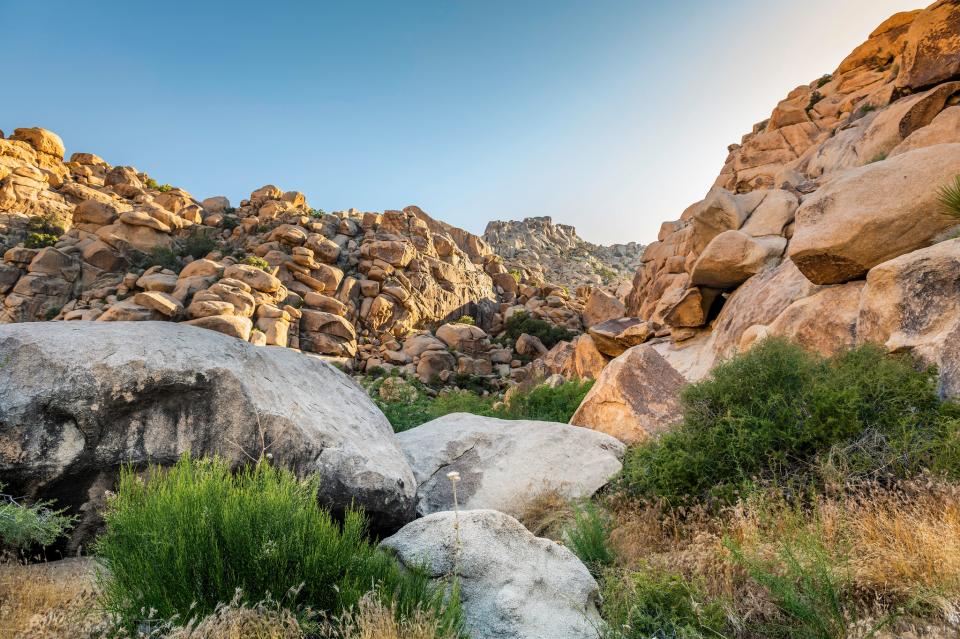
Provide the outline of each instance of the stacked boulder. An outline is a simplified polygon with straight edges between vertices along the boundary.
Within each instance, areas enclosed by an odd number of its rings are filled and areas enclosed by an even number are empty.
[[[960,175],[960,4],[942,0],[923,10],[898,14],[883,23],[831,74],[792,91],[739,145],[733,145],[723,171],[705,198],[686,209],[678,220],[663,223],[657,241],[646,248],[627,300],[627,318],[590,328],[596,344],[614,339],[632,364],[606,368],[573,422],[603,428],[613,413],[619,414],[618,436],[628,441],[643,439],[676,421],[679,409],[665,400],[687,381],[701,379],[717,360],[743,350],[766,336],[783,336],[826,355],[865,342],[878,342],[891,351],[909,351],[940,367],[944,393],[955,394],[960,385],[951,337],[960,325],[947,307],[955,303],[958,291],[951,264],[960,260],[960,245],[953,238],[959,222],[940,201],[940,192]]]

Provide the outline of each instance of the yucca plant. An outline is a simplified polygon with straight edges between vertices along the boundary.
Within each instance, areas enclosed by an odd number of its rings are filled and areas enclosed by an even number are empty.
[[[938,199],[946,214],[958,219],[960,219],[960,175],[956,175],[953,182],[943,186],[938,193]]]

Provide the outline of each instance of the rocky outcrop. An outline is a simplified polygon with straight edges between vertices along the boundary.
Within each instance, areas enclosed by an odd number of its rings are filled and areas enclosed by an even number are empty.
[[[546,490],[555,490],[571,499],[589,497],[620,471],[624,446],[614,438],[595,431],[562,424],[524,420],[510,421],[456,412],[396,435],[418,481],[417,510],[421,515],[454,508],[452,486],[445,473],[456,470],[460,475],[457,491],[460,506],[469,509],[491,509],[517,514],[528,498]]]
[[[54,322],[0,326],[0,406],[0,474],[11,491],[34,498],[53,499],[84,517],[72,536],[72,547],[87,540],[96,522],[95,510],[112,484],[121,464],[172,464],[183,454],[223,456],[236,465],[264,453],[300,474],[317,473],[322,477],[319,501],[338,511],[356,502],[381,529],[395,529],[413,518],[416,481],[386,419],[354,381],[320,359],[285,349],[265,349],[213,332],[167,322]]]
[[[552,541],[536,537],[510,516],[493,510],[468,510],[457,513],[447,511],[432,514],[413,522],[382,542],[382,546],[393,551],[404,565],[422,565],[435,579],[456,578],[459,584],[466,631],[470,636],[509,639],[594,639],[602,622],[597,611],[598,585],[587,569],[570,550]]]
[[[638,265],[643,246],[634,242],[607,246],[594,245],[580,238],[572,225],[554,224],[549,216],[528,218],[521,221],[492,221],[487,225],[483,238],[504,261],[508,268],[521,274],[528,280],[568,285],[572,288],[587,285],[607,285],[615,290],[620,283],[629,280]]]
[[[949,288],[948,238],[955,235],[958,222],[941,205],[939,191],[960,173],[960,74],[955,61],[960,52],[956,2],[941,1],[921,10],[898,14],[883,23],[830,74],[795,89],[731,151],[717,180],[702,200],[691,205],[675,220],[663,223],[657,241],[646,248],[627,300],[627,317],[644,323],[648,344],[689,381],[701,379],[715,363],[769,336],[783,336],[826,355],[863,342],[878,341],[891,351],[909,350],[940,366],[944,393],[958,393],[951,376],[951,356],[947,341],[952,314],[941,306]],[[635,393],[655,397],[659,380],[637,377]],[[596,327],[589,330],[597,344],[604,343]],[[932,287],[925,300],[913,292]]]

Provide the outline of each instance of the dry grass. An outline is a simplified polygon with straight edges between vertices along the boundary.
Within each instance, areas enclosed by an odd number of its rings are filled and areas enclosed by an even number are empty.
[[[239,593],[231,603],[218,606],[214,613],[200,621],[178,629],[167,635],[165,639],[302,639],[304,635],[295,616],[287,610],[278,607],[269,602],[263,602],[250,607],[239,604]]]
[[[544,489],[516,506],[513,510],[516,514],[517,519],[531,532],[538,537],[543,537],[558,541],[562,540],[564,527],[572,520],[574,511],[570,502],[562,493],[554,489]]]
[[[24,565],[9,563],[0,565],[0,636],[29,639],[77,639],[100,636],[106,626],[106,616],[96,608],[97,593],[93,583],[93,569],[90,561],[83,559],[69,559],[45,564]]]
[[[395,607],[382,604],[371,592],[363,597],[355,608],[340,615],[319,631],[319,636],[325,639],[442,639],[456,639],[453,635],[442,637],[437,620],[430,614],[424,611],[418,611],[412,616],[398,622]]]
[[[806,536],[820,540],[842,580],[843,594],[855,617],[880,619],[893,609],[902,615],[895,630],[887,630],[878,637],[958,637],[960,624],[960,487],[928,478],[891,487],[865,486],[841,496],[818,499],[801,507],[791,504],[776,490],[759,493],[718,514],[699,508],[671,509],[655,504],[612,500],[608,505],[615,516],[611,540],[621,569],[639,569],[645,565],[679,573],[704,585],[710,596],[730,601],[738,618],[748,626],[751,619],[770,618],[776,611],[767,593],[732,562],[724,540],[732,541],[750,556],[775,561],[782,547]]]

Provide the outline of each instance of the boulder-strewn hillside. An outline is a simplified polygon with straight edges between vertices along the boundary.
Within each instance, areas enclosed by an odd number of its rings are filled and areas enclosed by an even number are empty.
[[[615,340],[622,349],[648,341],[656,353],[624,355],[632,364],[608,368],[575,418],[576,424],[607,423],[611,416],[630,423],[627,440],[642,438],[677,419],[677,408],[661,401],[669,387],[678,388],[677,372],[688,380],[700,379],[719,359],[744,350],[763,336],[785,336],[826,355],[861,343],[876,342],[892,352],[911,352],[940,367],[943,393],[956,394],[960,388],[960,358],[957,353],[960,240],[955,240],[959,218],[942,203],[942,191],[960,176],[960,3],[942,0],[923,10],[897,14],[884,22],[834,72],[796,88],[738,144],[734,144],[718,179],[703,200],[691,204],[677,219],[663,223],[657,241],[646,248],[627,301],[629,319],[591,329],[592,336]]]
[[[639,265],[644,247],[636,242],[606,246],[595,245],[580,238],[572,225],[554,224],[549,215],[516,221],[492,221],[488,223],[483,238],[504,261],[508,269],[517,271],[530,279],[566,284],[575,287],[586,285],[604,285],[615,290],[627,279],[631,279]]]

